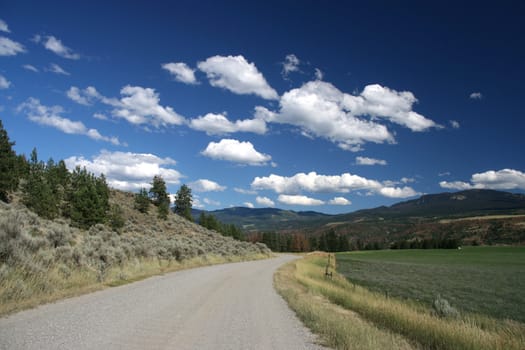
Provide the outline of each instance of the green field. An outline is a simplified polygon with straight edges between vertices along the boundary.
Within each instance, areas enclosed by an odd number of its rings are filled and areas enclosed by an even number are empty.
[[[438,294],[449,301],[451,305],[463,312],[471,312],[483,314],[498,318],[507,318],[525,323],[525,247],[468,247],[461,250],[399,250],[363,251],[337,254],[337,270],[352,282],[387,295],[419,301],[426,305],[430,305]]]

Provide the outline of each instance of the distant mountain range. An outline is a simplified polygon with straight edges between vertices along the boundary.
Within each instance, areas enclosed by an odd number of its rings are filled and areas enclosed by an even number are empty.
[[[365,221],[397,222],[404,221],[423,220],[427,221],[489,215],[512,214],[525,214],[525,195],[492,190],[481,190],[477,189],[450,193],[444,193],[424,195],[417,199],[401,202],[388,207],[384,206],[372,209],[361,210],[346,214],[330,215],[312,211],[295,211],[272,208],[253,209],[242,207],[236,207],[206,212],[213,215],[222,222],[240,226],[247,231],[263,231],[267,230],[286,231],[305,230],[313,232],[324,226],[338,226]],[[197,219],[202,211],[193,209],[193,215]]]

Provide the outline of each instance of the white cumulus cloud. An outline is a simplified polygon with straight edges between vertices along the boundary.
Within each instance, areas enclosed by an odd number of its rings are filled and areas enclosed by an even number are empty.
[[[351,114],[343,105],[345,95],[331,84],[320,81],[308,82],[300,88],[293,89],[282,95],[280,102],[280,111],[273,116],[270,121],[278,123],[288,124],[300,127],[305,134],[329,139],[345,149],[351,149],[368,141],[379,143],[395,141],[393,136],[384,125],[358,118]]]
[[[206,179],[200,179],[198,180],[190,183],[189,185],[192,190],[196,192],[212,192],[223,191],[227,188],[226,187],[220,185],[216,182]]]
[[[26,51],[23,45],[8,38],[4,37],[0,37],[0,56],[14,56],[18,54],[18,53],[22,53],[26,52]]]
[[[266,123],[263,119],[257,118],[253,119],[237,120],[234,122],[230,121],[224,114],[217,114],[209,113],[203,116],[190,120],[189,126],[193,129],[203,131],[210,135],[223,135],[238,132],[250,132],[258,134],[265,134],[267,130]]]
[[[249,202],[245,202],[243,203],[245,207],[252,209],[255,207],[253,203]]]
[[[385,187],[378,189],[378,193],[386,197],[393,198],[405,198],[412,197],[422,194],[418,192],[417,192],[413,189],[410,187],[406,186],[401,188],[399,187]]]
[[[318,193],[347,193],[351,191],[365,190],[388,197],[397,198],[405,198],[420,194],[408,186],[402,188],[390,186],[384,183],[348,173],[337,175],[321,175],[314,172],[309,173],[298,173],[290,177],[286,177],[278,175],[272,174],[266,177],[257,177],[253,180],[251,185],[253,189],[260,190],[272,190],[277,193],[298,194],[304,191]]]
[[[44,47],[47,49],[64,58],[75,60],[79,59],[80,55],[76,53],[71,49],[63,44],[62,41],[53,36],[47,36],[46,40],[43,43]]]
[[[71,74],[65,70],[60,66],[58,64],[52,63],[51,63],[47,69],[47,71],[57,74],[61,75],[65,75],[69,76]]]
[[[324,74],[319,68],[315,68],[315,76],[316,80],[323,80],[324,76]]]
[[[93,156],[91,160],[83,157],[73,156],[65,159],[66,164],[69,169],[73,169],[77,166],[84,167],[89,171],[98,175],[105,174],[109,186],[122,190],[138,190],[142,188],[150,189],[153,176],[159,175],[163,178],[167,185],[178,185],[182,176],[178,171],[172,168],[176,163],[172,158],[162,158],[156,155],[147,153],[115,152],[111,152],[104,150],[97,155]]]
[[[287,77],[289,73],[299,71],[299,67],[300,61],[296,55],[292,54],[288,54],[285,58],[285,61],[282,63],[283,67],[282,74],[285,79]]]
[[[412,92],[406,91],[399,92],[377,84],[373,84],[366,86],[359,96],[353,96],[353,98],[349,95],[345,96],[347,106],[357,115],[369,115],[373,117],[389,119],[392,122],[406,127],[413,131],[424,131],[433,127],[439,127],[435,122],[413,111],[411,106],[418,101]]]
[[[467,190],[475,188],[472,184],[466,182],[460,181],[442,181],[439,183],[441,187],[447,189],[463,190]]]
[[[105,114],[99,113],[94,113],[93,116],[95,119],[104,120],[108,120],[108,118]]]
[[[7,80],[4,76],[0,75],[0,89],[8,89],[10,87],[11,83],[11,82]]]
[[[198,68],[206,74],[211,86],[224,88],[236,94],[254,94],[265,99],[274,100],[278,99],[278,94],[267,82],[263,75],[259,72],[254,63],[249,63],[242,55],[236,56],[222,56],[216,55],[198,63]]]
[[[0,31],[1,31],[5,32],[10,33],[10,31],[7,24],[4,20],[0,19]]]
[[[439,183],[442,188],[462,190],[471,189],[483,189],[506,190],[518,189],[525,190],[525,173],[521,171],[513,169],[503,169],[497,171],[491,170],[480,173],[476,173],[471,176],[470,183],[461,181],[452,181],[454,182],[442,181]]]
[[[91,105],[91,101],[89,100],[89,96],[86,94],[82,94],[81,90],[77,87],[73,86],[66,92],[67,96],[68,97],[72,100],[80,104],[85,105]]]
[[[481,100],[483,97],[482,93],[480,92],[472,92],[469,96],[470,99]]]
[[[160,100],[159,95],[154,89],[127,85],[120,92],[123,97],[120,100],[120,105],[112,112],[116,116],[122,118],[133,124],[149,124],[156,127],[172,125],[182,125],[185,121],[184,117],[178,114],[169,106],[164,107],[159,104]]]
[[[256,195],[257,193],[256,191],[250,190],[239,188],[235,187],[237,188],[234,188],[234,191],[241,194],[250,195]]]
[[[454,120],[450,120],[449,122],[452,128],[457,129],[461,128],[460,127],[460,123],[458,121]]]
[[[213,200],[209,198],[204,198],[203,201],[205,204],[213,206],[219,206],[222,204],[219,201]]]
[[[173,125],[180,125],[186,122],[185,118],[174,111],[172,107],[160,105],[160,99],[159,95],[154,89],[128,85],[121,88],[121,98],[108,98],[99,93],[94,87],[90,86],[84,89],[80,89],[74,86],[69,89],[67,93],[68,97],[79,104],[90,105],[97,101],[113,107],[112,113],[115,117],[124,119],[132,124],[139,125],[151,125],[157,128]]]
[[[278,201],[284,204],[291,205],[312,206],[319,205],[323,205],[324,201],[302,195],[286,195],[282,194],[278,196]]]
[[[257,196],[256,199],[256,203],[262,206],[270,207],[274,207],[275,206],[275,202],[270,199],[270,198],[262,196]]]
[[[218,142],[210,142],[205,150],[201,152],[204,155],[213,159],[224,160],[243,164],[259,166],[267,164],[271,159],[272,156],[258,152],[254,147],[252,143],[247,141],[243,142],[233,139],[223,139]]]
[[[440,126],[431,120],[413,111],[412,106],[417,100],[412,93],[407,91],[399,92],[377,84],[366,86],[358,96],[344,93],[331,84],[320,80],[308,82],[299,88],[293,89],[283,94],[280,100],[280,108],[278,112],[268,116],[268,121],[292,125],[300,127],[305,135],[315,136],[328,139],[337,144],[343,149],[356,151],[361,149],[361,145],[367,142],[381,143],[388,142],[395,142],[393,135],[381,121],[386,120],[406,127],[413,131],[424,131],[430,128]]]
[[[26,64],[22,66],[24,69],[29,70],[35,72],[39,72],[39,70],[35,67],[34,66],[29,64]]]
[[[358,156],[355,160],[357,165],[387,165],[387,162],[384,160]]]
[[[328,202],[328,203],[332,205],[339,205],[343,206],[347,205],[351,205],[352,203],[351,201],[343,197],[335,197]]]
[[[62,106],[55,106],[49,107],[41,104],[39,100],[31,97],[25,102],[18,106],[17,111],[26,113],[27,117],[32,121],[39,124],[53,127],[67,134],[75,134],[88,136],[90,138],[99,141],[109,142],[115,145],[122,145],[117,137],[104,136],[96,129],[88,128],[80,121],[74,121],[60,115],[64,113]]]
[[[198,82],[195,76],[195,70],[190,68],[186,63],[180,62],[176,63],[172,62],[170,63],[166,63],[161,65],[161,67],[169,72],[173,76],[175,80],[187,84],[197,84]]]

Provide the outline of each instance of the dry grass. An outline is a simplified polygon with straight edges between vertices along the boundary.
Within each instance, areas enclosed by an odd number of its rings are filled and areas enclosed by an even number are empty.
[[[179,262],[155,259],[138,259],[123,266],[110,268],[104,281],[99,281],[99,273],[95,269],[85,268],[72,271],[64,274],[64,266],[53,267],[38,274],[29,275],[22,269],[13,269],[8,276],[4,276],[0,288],[0,317],[16,312],[43,304],[66,298],[80,295],[107,288],[131,283],[157,275],[167,273],[204,266],[235,262],[269,258],[264,254],[254,254],[247,256],[232,256],[228,257],[213,255],[201,256]]]
[[[525,218],[525,215],[521,214],[518,214],[514,215],[490,215],[482,216],[468,217],[452,219],[445,219],[439,220],[439,223],[445,224],[450,223],[462,221],[467,221],[486,220],[507,219],[521,218]]]
[[[312,290],[305,285],[299,282],[301,276],[312,268],[317,269],[317,266],[307,264],[303,261],[296,261],[283,266],[274,276],[274,281],[276,288],[307,327],[320,336],[323,344],[336,349],[417,349],[401,336],[380,328],[365,320],[356,313],[329,302],[323,295]]]
[[[324,278],[324,266],[326,262],[326,256],[312,255],[295,263],[295,272],[293,276],[293,280],[307,290],[310,296],[319,295],[347,310],[351,310],[355,312],[362,318],[372,323],[381,329],[385,329],[400,335],[414,344],[420,344],[422,348],[440,349],[525,349],[525,329],[522,324],[511,322],[492,321],[485,317],[475,317],[465,316],[455,319],[446,319],[436,316],[432,311],[411,302],[403,301],[380,294],[371,292],[364,288],[352,284],[343,277],[335,273],[332,280]],[[327,316],[321,312],[317,317],[321,319]],[[344,334],[337,336],[342,338]]]

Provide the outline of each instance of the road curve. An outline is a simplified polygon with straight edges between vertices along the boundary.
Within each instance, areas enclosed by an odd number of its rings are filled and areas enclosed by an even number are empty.
[[[0,349],[178,349],[265,349],[322,349],[315,343],[315,338],[301,323],[273,288],[273,272],[284,263],[293,260],[294,256],[281,256],[275,259],[212,266],[182,271],[154,277],[138,282],[77,297],[25,311],[0,319]]]

